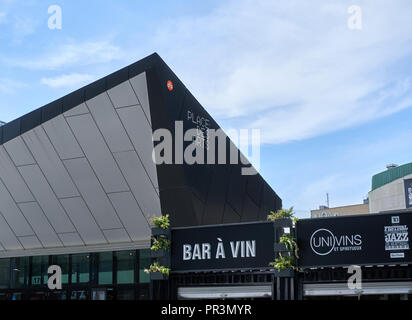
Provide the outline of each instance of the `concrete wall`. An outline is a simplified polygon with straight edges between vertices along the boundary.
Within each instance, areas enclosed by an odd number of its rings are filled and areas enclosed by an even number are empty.
[[[412,178],[412,174],[398,179],[369,192],[369,196],[370,212],[374,213],[391,210],[406,209],[405,195],[404,184],[404,180]]]

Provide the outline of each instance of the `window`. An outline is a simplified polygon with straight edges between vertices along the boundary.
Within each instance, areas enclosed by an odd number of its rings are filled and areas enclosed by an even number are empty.
[[[52,291],[48,293],[48,295],[47,299],[50,300],[67,300],[67,292],[65,291]]]
[[[88,300],[89,298],[89,294],[88,290],[75,290],[71,292],[70,296],[70,300]]]
[[[69,262],[69,255],[58,255],[56,256],[52,256],[52,265],[57,265],[61,267],[62,273],[62,284],[68,284],[68,280]],[[47,274],[47,269],[46,272]]]
[[[29,277],[29,257],[24,257],[20,258],[15,258],[15,264],[13,270],[12,269],[14,282],[13,284],[13,288],[17,288],[26,287],[28,283]]]
[[[113,256],[112,252],[104,252],[102,253],[98,253],[97,258],[98,256],[98,284],[112,284],[113,282]]]
[[[27,257],[23,257],[21,258],[14,258],[10,260],[11,272],[10,277],[11,275],[11,287],[14,288],[21,288],[27,286],[29,275],[29,258]]]
[[[10,277],[10,259],[0,259],[0,289],[5,289],[9,287]]]
[[[19,258],[15,258],[11,260],[12,264],[12,288],[19,288],[27,286],[28,282],[29,266],[29,257],[23,257]]]
[[[151,258],[150,249],[142,249],[144,250],[139,250],[139,282],[142,283],[150,283],[150,277],[146,272],[145,274],[144,269],[149,268],[149,267],[151,263]]]
[[[133,288],[119,288],[117,292],[117,300],[134,300],[135,298],[135,293]]]
[[[47,273],[48,265],[48,256],[34,256],[36,257],[32,257],[32,262],[31,281],[31,285],[34,286],[38,285],[47,284],[48,277]]]
[[[14,292],[13,294],[12,292],[11,300],[22,300],[22,293],[20,292]]]
[[[0,299],[33,299],[38,300],[47,299],[80,300],[96,298],[109,300],[115,298],[119,300],[150,299],[150,276],[143,271],[151,265],[151,253],[150,249],[137,250],[135,249],[113,252],[83,253],[48,256],[37,256],[0,259]],[[50,265],[59,265],[62,270],[62,283],[65,289],[49,293],[46,289],[49,276],[47,272]]]
[[[72,256],[72,271],[71,280],[72,284],[76,284],[87,283],[90,281],[90,254],[75,254],[73,255]]]
[[[135,282],[135,278],[134,273],[135,275],[136,257],[136,251],[120,251],[116,253],[117,257],[117,284],[132,284]]]

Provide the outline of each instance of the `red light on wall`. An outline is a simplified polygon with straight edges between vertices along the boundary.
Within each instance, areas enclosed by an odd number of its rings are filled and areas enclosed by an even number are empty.
[[[170,80],[168,80],[167,83],[167,87],[169,91],[172,91],[174,87],[173,84],[174,83]]]

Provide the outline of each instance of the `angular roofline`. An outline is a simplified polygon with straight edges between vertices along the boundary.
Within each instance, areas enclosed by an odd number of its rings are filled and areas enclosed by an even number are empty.
[[[384,171],[379,173],[372,176],[372,184],[371,191],[372,191],[398,179],[399,179],[407,175],[412,174],[412,162],[410,163],[404,164]]]
[[[126,81],[151,68],[156,64],[164,62],[156,52],[148,56],[107,76],[93,82],[54,101],[39,108],[12,121],[0,126],[0,145],[1,145],[48,121],[73,108],[86,101],[91,99],[108,90]]]

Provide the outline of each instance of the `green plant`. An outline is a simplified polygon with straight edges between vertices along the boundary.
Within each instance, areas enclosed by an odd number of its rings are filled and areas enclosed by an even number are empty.
[[[275,212],[271,211],[267,218],[268,221],[274,221],[280,219],[294,218],[295,211],[294,213],[293,208],[292,206],[291,208],[287,209],[280,209]]]
[[[152,240],[153,241],[152,244],[151,249],[152,251],[165,250],[169,250],[170,248],[170,240],[164,237],[159,237],[157,238],[153,237]]]
[[[293,251],[297,259],[298,258],[299,258],[298,252],[298,248],[297,244],[292,235],[293,234],[285,234],[280,237],[280,243],[285,244],[287,250],[292,253]]]
[[[164,266],[159,265],[158,261],[154,261],[149,267],[149,268],[144,270],[145,273],[149,274],[152,272],[159,272],[165,275],[169,275],[171,269]]]
[[[269,265],[277,269],[278,271],[291,268],[297,271],[299,271],[297,267],[295,265],[295,258],[292,256],[283,256],[280,252],[279,254],[279,258],[276,258],[274,262],[270,262]]]
[[[296,261],[299,257],[298,252],[298,246],[292,234],[284,234],[280,237],[279,242],[285,245],[288,252],[287,256],[282,255],[279,251],[279,258],[276,258],[275,261],[269,263],[269,265],[279,270],[287,269],[291,268],[298,271],[300,270],[296,266]],[[267,218],[268,221],[275,221],[279,219],[293,219],[293,223],[295,226],[298,220],[295,216],[294,208],[290,207],[289,209],[280,209],[275,212],[271,211]]]
[[[169,214],[167,214],[159,217],[155,217],[151,219],[152,222],[154,226],[160,228],[164,229],[168,229],[170,227]]]

